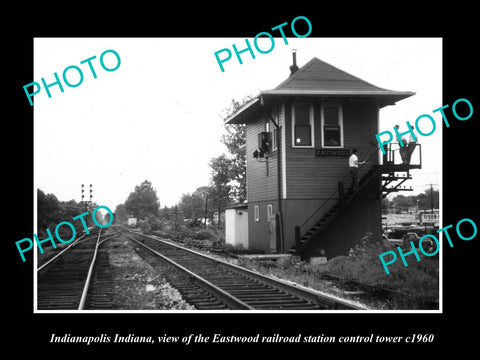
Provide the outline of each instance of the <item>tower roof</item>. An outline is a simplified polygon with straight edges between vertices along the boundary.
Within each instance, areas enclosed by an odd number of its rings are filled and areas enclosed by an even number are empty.
[[[340,98],[344,97],[353,98],[369,98],[376,102],[381,107],[395,104],[395,102],[411,96],[416,93],[408,91],[398,91],[390,90],[378,87],[348,73],[315,57],[314,57],[302,67],[272,90],[263,91],[253,99],[242,107],[238,112],[226,120],[226,123],[247,123],[253,120],[249,118],[259,111],[263,103],[276,99],[296,97],[303,97]]]
[[[340,94],[345,93],[349,94],[353,93],[357,94],[368,93],[379,93],[383,94],[390,93],[409,95],[413,94],[409,92],[399,92],[384,89],[371,84],[342,70],[319,59],[314,57],[300,69],[272,90],[268,91],[270,93],[280,92],[303,93],[309,93],[328,94],[335,93]]]

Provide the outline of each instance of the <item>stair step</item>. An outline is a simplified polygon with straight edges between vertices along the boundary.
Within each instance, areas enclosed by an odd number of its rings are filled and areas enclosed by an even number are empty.
[[[340,201],[332,206],[327,213],[325,213],[315,225],[300,239],[299,246],[301,246],[309,241],[313,236],[317,232],[324,226],[341,207]],[[372,175],[378,171],[379,166],[372,167],[360,180],[359,186],[362,186]],[[350,188],[344,195],[344,199],[347,200],[351,198],[358,190],[358,187],[357,190],[353,192]]]

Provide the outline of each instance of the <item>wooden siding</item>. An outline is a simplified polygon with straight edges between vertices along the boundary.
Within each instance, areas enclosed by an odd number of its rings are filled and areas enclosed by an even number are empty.
[[[321,101],[317,99],[311,101],[314,105],[314,148],[293,148],[292,141],[291,102],[276,105],[272,115],[284,129],[285,138],[281,138],[280,149],[285,149],[286,183],[286,197],[282,202],[285,247],[286,251],[295,245],[295,227],[303,224],[321,205],[325,204],[305,226],[312,225],[334,205],[338,199],[337,190],[337,182],[343,180],[346,188],[351,184],[347,158],[333,157],[315,157],[315,149],[321,149]],[[277,162],[278,150],[271,152],[268,162],[268,177],[265,158],[260,162],[255,159],[252,154],[258,147],[258,133],[265,131],[265,123],[268,118],[264,117],[247,124],[246,132],[247,136],[247,193],[249,212],[249,248],[269,252],[270,234],[270,224],[266,217],[267,205],[272,203],[274,213],[278,211],[278,203]],[[358,148],[359,159],[363,160],[377,150],[375,138],[377,132],[378,112],[375,104],[360,104],[350,101],[335,101],[335,104],[342,104],[344,149]],[[355,225],[347,234],[354,239],[363,235],[365,229],[371,229],[376,232],[381,224],[379,212],[380,199],[369,199],[362,205],[357,205],[349,219],[363,219],[364,225]],[[378,164],[378,155],[374,155],[367,164],[359,169],[360,178],[373,165]],[[328,250],[332,253],[341,253],[345,247],[350,246],[351,240],[345,240],[345,245],[336,245]],[[343,233],[339,227],[329,233],[329,237],[341,241],[338,234]],[[259,205],[260,221],[254,222],[254,208]],[[367,214],[373,218],[367,221],[363,217]],[[270,130],[273,134],[274,125],[270,121]],[[342,222],[343,226],[348,226],[348,223]]]
[[[248,203],[248,212],[249,216],[248,221],[248,239],[249,249],[262,251],[266,253],[270,253],[270,230],[270,223],[267,218],[267,206],[272,205],[274,215],[278,210],[278,203],[275,201],[261,201],[259,202]],[[253,214],[255,205],[259,207],[259,221],[255,221]]]
[[[259,161],[253,157],[253,152],[258,149],[258,134],[265,131],[265,124],[268,118],[261,118],[257,121],[247,125],[246,134],[247,138],[246,145],[247,169],[247,197],[248,201],[255,201],[274,200],[278,199],[277,164],[278,148],[270,153],[267,162],[265,157]],[[275,127],[272,122],[268,119],[270,123],[270,131],[273,137],[273,131]],[[273,112],[272,116],[278,121],[277,112]]]
[[[381,174],[378,174],[376,179],[370,183],[370,185],[362,190],[342,211],[339,217],[336,218],[320,236],[320,239],[310,246],[306,251],[311,256],[320,255],[322,249],[328,258],[332,258],[341,255],[347,255],[349,250],[357,244],[365,234],[372,233],[374,238],[380,242],[382,233],[381,224],[381,198],[378,185],[380,181]]]
[[[315,102],[314,107],[314,116],[315,148],[296,148],[292,146],[291,109],[291,103],[287,103],[285,107],[286,117],[286,141],[287,195],[287,199],[327,199],[337,190],[337,181],[343,181],[347,184],[350,180],[349,175],[348,158],[332,157],[315,157],[315,149],[321,149],[321,138],[322,134],[320,114],[321,102]],[[343,119],[344,149],[357,148],[360,160],[372,154],[377,148],[374,137],[377,132],[377,111],[374,105],[357,105],[343,102]],[[366,172],[369,167],[378,163],[378,156],[375,155],[362,171]]]
[[[303,225],[305,222],[304,229],[304,233],[315,224],[338,200],[337,198],[326,201],[317,199],[291,200],[283,201],[283,208],[284,236],[285,248],[287,251],[295,245],[295,227]],[[315,213],[315,215],[308,221],[309,217]],[[321,207],[321,209],[317,212],[315,211]]]

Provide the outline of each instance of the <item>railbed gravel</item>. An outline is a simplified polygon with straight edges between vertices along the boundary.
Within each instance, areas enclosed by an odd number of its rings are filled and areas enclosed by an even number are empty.
[[[136,246],[129,240],[122,236],[105,243],[108,250],[115,292],[113,300],[113,308],[119,310],[194,310],[194,307],[188,304],[177,290],[170,285],[161,272],[154,268],[136,253]]]

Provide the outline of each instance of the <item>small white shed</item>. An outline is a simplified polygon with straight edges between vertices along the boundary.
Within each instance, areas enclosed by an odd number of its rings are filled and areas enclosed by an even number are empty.
[[[225,212],[225,238],[226,244],[229,244],[235,247],[248,249],[248,209],[247,205],[240,205],[235,207],[227,208]]]

